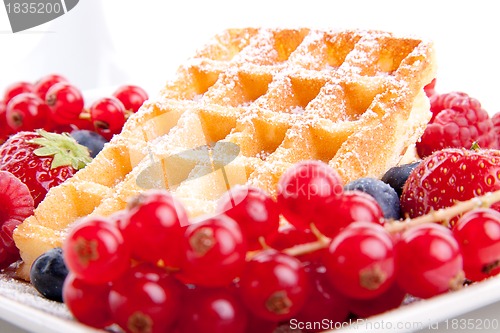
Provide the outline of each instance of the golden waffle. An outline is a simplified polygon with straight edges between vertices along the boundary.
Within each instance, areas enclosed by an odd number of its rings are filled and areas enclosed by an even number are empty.
[[[24,262],[20,270],[21,277],[28,278],[28,269],[35,258],[49,248],[60,246],[68,226],[78,218],[90,214],[108,215],[124,207],[129,199],[146,188],[167,188],[183,202],[191,216],[213,212],[215,200],[232,185],[246,183],[254,185],[274,194],[278,177],[293,163],[308,159],[322,160],[335,167],[346,182],[362,176],[380,176],[390,167],[400,162],[421,135],[430,116],[429,105],[422,88],[434,78],[435,70],[432,44],[418,39],[397,37],[389,33],[374,31],[315,31],[307,29],[247,29],[229,30],[217,36],[178,71],[175,79],[167,84],[157,99],[145,103],[141,109],[128,120],[121,134],[115,137],[90,164],[65,183],[51,190],[32,216],[22,223],[15,232],[14,237]]]

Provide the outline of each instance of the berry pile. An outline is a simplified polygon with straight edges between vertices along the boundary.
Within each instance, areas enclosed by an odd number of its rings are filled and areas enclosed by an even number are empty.
[[[114,134],[119,133],[129,114],[137,111],[142,104],[149,96],[141,87],[129,85],[119,87],[111,96],[102,98],[94,102],[86,109],[82,92],[65,78],[56,74],[52,74],[40,78],[37,82],[33,83],[23,81],[14,83],[5,89],[2,100],[0,97],[0,143],[4,142],[11,135],[21,131],[33,131],[37,129],[43,129],[50,132],[70,132],[76,129],[95,131],[109,141]]]
[[[69,233],[61,251],[70,273],[64,283],[62,298],[76,319],[87,325],[102,328],[115,323],[127,332],[270,332],[293,319],[306,322],[319,322],[325,319],[343,323],[350,316],[370,316],[400,306],[407,294],[419,298],[427,298],[460,288],[467,281],[478,281],[500,273],[500,212],[490,208],[466,208],[455,224],[446,226],[441,223],[423,223],[417,219],[402,221],[386,217],[378,202],[387,196],[387,191],[381,184],[368,180],[344,186],[336,171],[322,162],[306,161],[292,166],[280,179],[276,201],[260,190],[251,187],[237,186],[220,199],[216,214],[189,220],[181,204],[165,190],[148,190],[130,202],[127,208],[108,217],[91,216],[83,219]],[[386,178],[394,180],[395,175],[412,178],[421,176],[420,168],[428,168],[432,161],[425,161],[419,165],[391,171]],[[446,211],[441,211],[444,221],[456,215]],[[411,182],[402,189],[403,196],[415,185]],[[425,222],[433,216],[420,216]],[[405,182],[399,178],[394,183]],[[425,186],[418,191],[428,191]]]
[[[0,270],[19,260],[19,253],[12,238],[12,232],[23,220],[33,214],[33,211],[44,198],[49,189],[62,183],[91,161],[113,135],[119,133],[128,115],[137,111],[142,104],[148,97],[144,90],[136,86],[122,86],[115,91],[112,96],[98,100],[86,109],[81,91],[61,75],[52,74],[41,78],[36,83],[24,82],[16,82],[6,88],[0,99]]]
[[[480,102],[476,99],[463,92],[452,92],[441,94],[437,93],[435,89],[436,80],[434,79],[430,84],[425,87],[425,91],[430,100],[432,117],[424,133],[416,145],[418,155],[422,158],[430,155],[434,152],[446,148],[471,148],[474,143],[478,144],[482,148],[487,148],[498,149],[500,140],[500,124],[498,120],[500,117],[500,113],[490,118],[488,113],[482,107]]]

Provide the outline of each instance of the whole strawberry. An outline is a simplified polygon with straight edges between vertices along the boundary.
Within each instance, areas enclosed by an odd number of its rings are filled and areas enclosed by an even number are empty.
[[[9,171],[24,183],[29,189],[35,203],[35,207],[42,201],[50,188],[58,185],[74,175],[77,171],[85,166],[91,159],[87,148],[78,144],[74,139],[67,134],[62,134],[50,133],[39,129],[37,132],[19,132],[9,138],[0,148],[0,170]]]
[[[486,149],[468,150],[464,149],[448,148],[434,153],[426,158],[413,170],[404,186],[401,198],[401,206],[403,214],[413,218],[437,209],[451,206],[457,201],[463,201],[500,189],[500,150]],[[494,204],[493,208],[500,210],[500,205],[496,208]]]

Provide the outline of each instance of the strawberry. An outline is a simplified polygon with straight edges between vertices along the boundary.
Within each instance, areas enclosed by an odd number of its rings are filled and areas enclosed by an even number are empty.
[[[457,201],[463,201],[500,189],[500,150],[488,149],[469,150],[457,148],[448,148],[436,152],[424,159],[411,173],[404,186],[401,198],[401,206],[403,214],[413,218],[437,209],[451,206]],[[496,204],[492,207],[500,211],[500,205]]]
[[[0,269],[2,269],[19,259],[19,252],[14,243],[12,236],[13,231],[24,219],[33,214],[34,206],[34,201],[30,194],[28,187],[24,184],[12,174],[6,171],[0,171]]]
[[[43,130],[39,130],[36,132],[19,132],[9,138],[0,148],[0,170],[9,171],[27,185],[33,198],[35,203],[35,207],[42,201],[49,189],[60,184],[74,175],[77,171],[85,166],[91,159],[87,148],[77,143],[72,137],[67,134],[62,134],[50,133]]]

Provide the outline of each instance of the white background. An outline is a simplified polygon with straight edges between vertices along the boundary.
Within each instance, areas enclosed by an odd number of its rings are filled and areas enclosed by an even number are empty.
[[[93,90],[103,94],[110,94],[117,85],[128,83],[142,85],[153,96],[180,64],[213,35],[229,27],[262,26],[329,28],[365,28],[380,29],[432,39],[436,44],[438,67],[438,92],[461,90],[479,99],[490,114],[500,111],[500,36],[500,22],[497,2],[484,0],[463,1],[427,0],[414,1],[396,0],[343,0],[301,0],[202,1],[186,0],[81,0],[74,9],[56,20],[20,33],[12,34],[5,10],[0,6],[0,96],[7,85],[20,80],[34,81],[44,75],[51,73],[62,74],[85,91]],[[0,322],[2,332],[18,332]],[[473,318],[479,317],[484,312],[473,314]]]
[[[496,98],[499,92],[500,58],[499,44],[500,22],[496,1],[477,0],[465,1],[422,0],[418,1],[304,0],[201,1],[123,0],[82,0],[74,9],[56,20],[20,33],[11,33],[5,9],[0,8],[0,92],[10,83],[21,80],[33,81],[45,74],[56,72],[66,76],[82,89],[100,89],[105,94],[114,85],[129,83],[143,85],[153,96],[180,64],[213,35],[228,27],[262,26],[336,28],[368,28],[388,30],[430,39],[435,42],[438,56],[438,91],[462,90],[479,99],[490,113],[500,111],[500,101]]]

